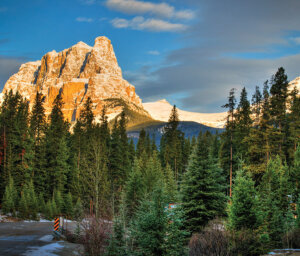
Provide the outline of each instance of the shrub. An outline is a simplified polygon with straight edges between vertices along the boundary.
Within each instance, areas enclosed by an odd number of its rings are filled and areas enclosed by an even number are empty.
[[[295,248],[300,249],[300,228],[298,228],[286,233],[283,237],[283,244],[285,248]]]
[[[84,247],[86,253],[90,256],[95,256],[104,255],[105,252],[108,245],[109,238],[111,233],[112,225],[107,221],[98,218],[98,219],[94,217],[88,217],[90,218],[85,218],[81,225],[83,228],[83,233],[82,240]]]
[[[224,231],[218,230],[212,230],[208,231],[204,231],[199,234],[194,234],[191,239],[189,245],[189,255],[192,256],[198,256],[202,255],[211,256],[228,256],[230,255],[229,250],[229,238],[228,234]]]

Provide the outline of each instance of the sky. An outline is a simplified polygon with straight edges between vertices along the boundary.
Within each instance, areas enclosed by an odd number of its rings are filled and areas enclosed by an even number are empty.
[[[224,111],[221,106],[225,104],[231,88],[237,88],[237,98],[241,88],[246,87],[250,99],[256,85],[262,87],[265,80],[270,79],[279,67],[284,66],[290,80],[300,76],[300,0],[254,0],[248,1],[230,0],[83,0],[0,0],[0,84],[1,90],[9,77],[17,71],[22,63],[41,59],[43,55],[52,50],[60,51],[82,41],[93,46],[95,37],[106,36],[111,40],[124,77],[136,87],[136,91],[145,103],[165,98],[172,104],[176,104],[181,109],[200,112],[217,112]]]

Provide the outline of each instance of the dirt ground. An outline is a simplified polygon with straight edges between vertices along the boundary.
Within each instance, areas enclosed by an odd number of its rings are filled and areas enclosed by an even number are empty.
[[[81,245],[69,243],[65,241],[53,241],[52,236],[53,222],[8,222],[4,223],[0,223],[0,256],[17,256],[21,255],[26,256],[55,256],[57,255],[62,256],[78,256],[82,254],[82,247]]]

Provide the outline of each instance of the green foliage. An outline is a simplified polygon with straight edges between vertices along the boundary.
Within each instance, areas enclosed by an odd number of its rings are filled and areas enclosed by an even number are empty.
[[[278,155],[278,157],[270,161],[267,168],[266,172],[263,177],[260,185],[259,192],[259,201],[261,205],[262,214],[263,218],[263,223],[262,225],[270,237],[271,243],[275,246],[281,246],[281,238],[284,232],[284,223],[286,219],[286,215],[289,209],[290,201],[291,188],[288,179],[288,170],[286,166],[282,164],[280,159]]]
[[[21,196],[18,207],[18,217],[25,219],[27,219],[29,216],[29,211],[27,201],[27,199],[24,193],[25,192],[21,193]]]
[[[160,146],[160,156],[162,164],[162,167],[166,167],[168,164],[174,172],[175,178],[177,181],[184,170],[186,163],[186,159],[183,158],[184,140],[184,136],[182,132],[178,130],[179,120],[176,106],[174,106],[170,115],[168,122],[164,128],[164,133],[161,139]]]
[[[254,182],[249,175],[243,168],[237,172],[237,175],[234,181],[233,190],[233,194],[230,202],[228,206],[229,210],[228,215],[229,228],[233,230],[237,231],[245,229],[254,230],[258,227],[259,223],[258,222],[258,205],[256,193],[254,185]]]
[[[221,215],[224,213],[225,203],[225,196],[223,192],[224,188],[221,174],[221,170],[214,161],[214,160],[209,157],[209,153],[207,137],[202,137],[198,142],[189,160],[188,168],[183,178],[181,190],[182,196],[182,205],[186,221],[186,228],[192,232],[199,232],[208,222],[216,217]]]
[[[145,187],[143,181],[143,177],[138,159],[135,159],[133,165],[133,166],[128,179],[125,186],[125,202],[127,210],[128,217],[130,218],[133,216],[137,209],[141,201],[145,194]]]
[[[166,256],[181,256],[188,255],[187,243],[187,239],[190,235],[189,232],[185,231],[184,226],[184,215],[182,209],[177,204],[177,208],[173,208],[168,216],[168,223],[166,229],[166,233],[165,246]]]
[[[49,197],[53,194],[54,190],[64,191],[67,175],[69,168],[68,161],[69,153],[67,145],[67,141],[68,125],[64,119],[62,111],[63,104],[62,99],[59,93],[54,101],[52,111],[50,115],[50,122],[49,127],[46,132],[46,167],[48,175],[49,182],[47,182],[48,186],[47,191]]]
[[[296,227],[300,229],[300,193],[298,199],[298,200],[296,208],[296,213],[297,217],[296,221],[295,225],[296,223]]]
[[[84,209],[80,198],[78,198],[74,207],[74,219],[78,221],[81,221],[83,218],[84,213]]]
[[[64,200],[62,195],[60,191],[59,190],[55,190],[54,193],[53,201],[55,202],[56,206],[57,213],[59,214],[63,213],[64,209]]]
[[[69,192],[65,195],[64,212],[69,218],[73,218],[74,214],[72,194]]]
[[[107,256],[116,256],[127,255],[126,252],[125,232],[123,224],[121,220],[117,218],[117,219],[114,220],[113,231],[113,232],[110,238],[108,247],[105,254]]]
[[[39,193],[38,200],[38,210],[40,213],[44,213],[46,208],[46,204],[45,202],[44,195],[41,193]]]
[[[11,213],[14,215],[16,210],[18,197],[16,189],[14,185],[14,182],[12,177],[9,177],[9,182],[5,189],[5,192],[2,201],[2,210],[4,214]]]
[[[130,232],[132,241],[134,245],[132,249],[134,253],[133,255],[154,255],[152,256],[161,255],[165,255],[166,252],[165,247],[165,240],[167,217],[164,208],[165,204],[163,198],[163,194],[160,188],[153,193],[151,201],[144,201],[142,202],[130,227]]]
[[[167,202],[172,203],[176,203],[178,200],[178,188],[177,183],[175,179],[174,174],[169,165],[168,164],[165,168],[164,180],[165,186],[165,193]]]

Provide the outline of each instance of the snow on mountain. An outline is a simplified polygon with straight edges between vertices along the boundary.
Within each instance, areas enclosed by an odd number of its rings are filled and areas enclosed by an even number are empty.
[[[228,112],[214,113],[204,113],[190,112],[178,109],[179,120],[182,121],[192,121],[206,125],[212,127],[219,128],[223,128],[225,124],[227,113]],[[167,100],[163,99],[155,102],[143,103],[143,106],[145,110],[149,112],[150,115],[155,119],[161,121],[168,121],[172,108],[173,107]]]

